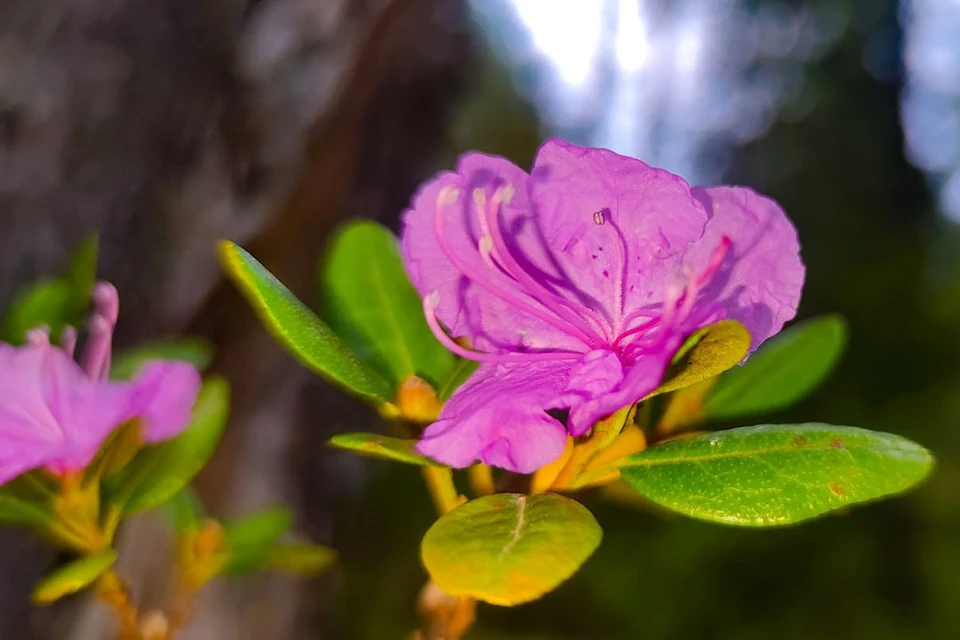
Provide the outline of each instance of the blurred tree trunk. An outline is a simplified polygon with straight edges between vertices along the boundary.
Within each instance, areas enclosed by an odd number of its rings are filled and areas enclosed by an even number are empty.
[[[367,216],[393,224],[419,180],[429,172],[472,56],[465,9],[459,0],[8,0],[0,3],[0,309],[19,286],[60,269],[68,252],[90,231],[101,232],[101,276],[118,284],[123,302],[118,344],[188,331],[208,335],[219,347],[215,368],[229,377],[234,389],[233,415],[221,450],[200,481],[201,493],[213,513],[227,516],[281,501],[299,506],[300,528],[319,542],[329,541],[331,526],[327,502],[356,483],[360,467],[351,465],[332,474],[321,465],[321,442],[339,423],[373,419],[365,410],[312,379],[274,345],[220,273],[212,246],[225,236],[245,244],[300,296],[311,300],[317,254],[333,223],[347,216]],[[204,592],[197,618],[186,638],[316,638],[324,607],[335,606],[336,572],[316,584],[265,575],[213,586]],[[27,600],[31,584],[50,567],[54,554],[22,536],[1,532],[0,637],[108,638],[109,622],[99,609],[75,601],[29,615]],[[134,575],[135,594],[152,607],[168,598],[169,564],[155,517],[134,521],[122,534],[123,571]],[[304,414],[305,402],[324,405],[323,413]]]

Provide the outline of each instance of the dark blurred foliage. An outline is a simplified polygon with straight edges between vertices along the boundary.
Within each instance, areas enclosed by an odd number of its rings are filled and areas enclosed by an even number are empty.
[[[829,55],[805,68],[802,97],[815,103],[802,117],[778,122],[761,137],[736,150],[724,181],[749,185],[778,199],[798,225],[808,277],[799,317],[839,311],[850,321],[851,341],[845,360],[826,385],[801,405],[770,418],[770,422],[823,421],[895,432],[919,441],[936,452],[940,463],[931,480],[908,496],[783,530],[750,531],[704,524],[646,509],[611,503],[593,495],[586,499],[606,531],[601,549],[575,578],[537,603],[513,609],[481,607],[475,638],[583,639],[608,638],[952,638],[960,632],[960,504],[956,492],[960,471],[960,273],[956,268],[960,233],[939,215],[923,177],[904,157],[898,100],[897,37],[888,40],[894,73],[879,79],[864,66],[864,48],[878,32],[899,34],[896,3],[844,3],[852,19]],[[413,624],[412,597],[424,579],[414,552],[433,515],[415,472],[373,462],[364,494],[342,506],[335,542],[345,557],[345,598],[335,636],[385,639]],[[529,163],[540,137],[535,112],[512,88],[508,69],[490,51],[452,132],[445,164],[467,147],[504,154],[523,166]]]

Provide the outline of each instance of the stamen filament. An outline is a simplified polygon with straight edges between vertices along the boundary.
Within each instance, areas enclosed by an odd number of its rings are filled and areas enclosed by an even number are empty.
[[[498,188],[491,199],[491,206],[487,208],[482,226],[485,233],[489,234],[492,244],[490,251],[499,263],[501,270],[520,284],[526,293],[574,326],[579,328],[585,333],[594,337],[596,341],[590,346],[599,346],[605,342],[605,338],[586,322],[580,313],[584,313],[602,328],[606,328],[606,323],[592,310],[584,306],[577,306],[562,296],[554,293],[533,277],[516,261],[506,244],[499,221],[499,211],[502,200],[503,188]],[[560,304],[559,308],[552,307],[550,302]],[[546,294],[547,300],[541,299],[540,294]]]
[[[459,356],[472,361],[496,363],[542,361],[573,359],[581,357],[583,353],[573,352],[519,353],[514,351],[502,354],[495,354],[472,351],[459,345],[444,331],[436,317],[435,310],[439,300],[437,292],[423,299],[423,309],[428,326],[444,347]]]
[[[538,318],[566,334],[574,333],[586,346],[595,346],[589,334],[585,334],[580,328],[561,321],[561,319],[540,310],[493,283],[491,278],[485,278],[475,272],[461,261],[445,238],[443,231],[442,211],[449,194],[450,186],[440,193],[437,199],[435,214],[435,233],[441,249],[450,262],[465,276],[470,280],[493,295],[533,316]]]

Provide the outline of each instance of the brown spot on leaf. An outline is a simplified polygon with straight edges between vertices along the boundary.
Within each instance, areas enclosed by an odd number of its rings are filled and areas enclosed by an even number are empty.
[[[804,436],[798,436],[794,441],[794,446],[798,448],[802,448],[808,446],[808,439]]]
[[[842,441],[837,438],[832,438],[829,443],[832,448],[840,450],[844,449],[844,445]]]
[[[831,492],[835,494],[836,496],[840,497],[844,496],[846,491],[843,485],[836,483],[831,483],[830,488]]]

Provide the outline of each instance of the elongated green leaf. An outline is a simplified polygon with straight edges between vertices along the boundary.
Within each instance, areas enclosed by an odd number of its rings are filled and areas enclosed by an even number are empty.
[[[364,397],[381,402],[392,402],[393,388],[385,379],[359,360],[335,334],[251,255],[235,244],[224,241],[219,246],[219,253],[224,269],[253,307],[258,316],[275,339],[303,364],[320,375]]]
[[[36,586],[32,594],[33,601],[39,604],[50,604],[65,596],[72,594],[88,586],[112,567],[117,557],[117,552],[113,549],[107,549],[98,553],[82,557],[61,567],[45,578]]]
[[[57,279],[40,282],[23,291],[13,302],[5,319],[3,333],[3,340],[13,344],[19,344],[23,342],[28,331],[39,326],[44,325],[52,329],[55,337],[63,325],[70,309],[72,294],[70,287],[64,280]]]
[[[429,529],[422,542],[421,551],[422,560],[432,579],[440,588],[451,595],[472,597],[494,604],[510,606],[536,599],[552,590],[575,573],[599,545],[603,533],[592,514],[577,501],[554,494],[493,494],[469,502],[445,514]]]
[[[306,577],[318,575],[327,569],[336,559],[338,554],[333,550],[319,545],[301,544],[284,544],[269,547],[263,557],[260,566],[265,569],[274,569],[297,575]]]
[[[324,321],[371,367],[398,386],[411,375],[416,375],[436,386],[445,380],[453,369],[455,361],[454,355],[440,344],[429,329],[424,318],[421,300],[404,272],[396,237],[387,229],[371,221],[356,221],[346,225],[334,238],[328,254],[320,265],[319,280]]]
[[[706,397],[703,409],[704,416],[721,419],[737,418],[785,408],[807,395],[830,373],[838,361],[846,343],[847,329],[842,317],[833,315],[820,317],[795,325],[761,347],[743,366],[734,368],[722,375]]]
[[[417,441],[398,438],[370,433],[345,433],[336,435],[329,440],[329,445],[339,448],[349,450],[362,455],[392,460],[422,466],[444,467],[444,465],[416,452],[415,447]]]
[[[142,511],[161,505],[186,486],[203,467],[212,455],[223,431],[229,408],[229,384],[220,377],[209,377],[203,384],[193,412],[193,420],[190,426],[176,438],[144,449],[122,470],[107,480],[105,489],[107,504],[128,514]]]
[[[750,342],[750,336],[744,325],[732,320],[724,320],[699,331],[686,341],[679,351],[661,384],[649,397],[677,390],[697,383],[720,374],[739,363],[748,353]]]
[[[43,530],[51,521],[51,515],[49,509],[49,505],[39,501],[34,502],[14,493],[9,486],[1,486],[0,491],[0,525],[24,527],[36,530]]]
[[[669,442],[628,457],[621,469],[621,475],[631,486],[653,502],[695,518],[734,525],[760,527],[792,524],[850,505],[902,492],[921,481],[933,466],[933,457],[926,449],[899,436],[856,428],[816,424],[748,426]]]
[[[111,378],[117,380],[128,380],[134,377],[141,367],[148,362],[158,360],[172,360],[188,362],[200,371],[204,370],[209,366],[214,354],[214,347],[208,340],[197,337],[187,337],[167,340],[162,340],[148,343],[122,353],[115,357],[111,367]]]

